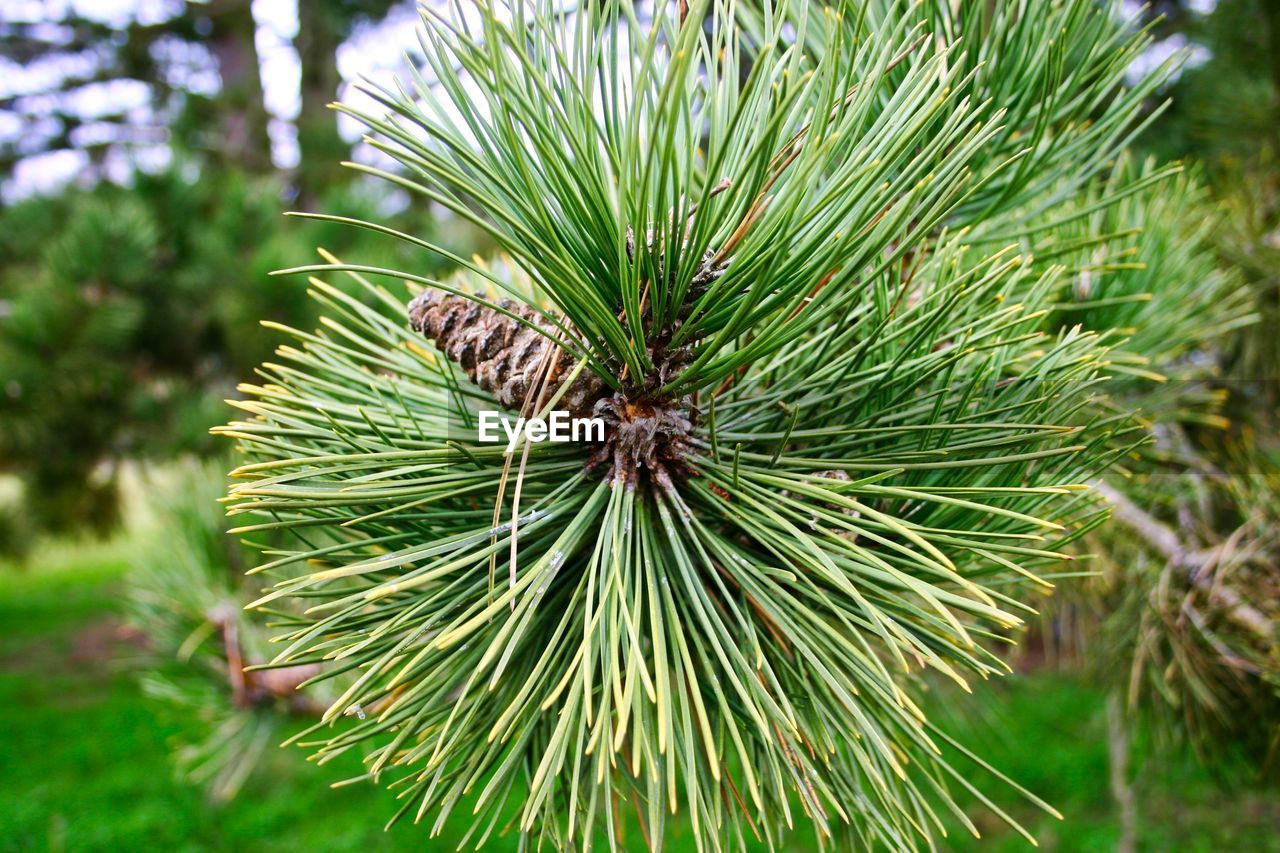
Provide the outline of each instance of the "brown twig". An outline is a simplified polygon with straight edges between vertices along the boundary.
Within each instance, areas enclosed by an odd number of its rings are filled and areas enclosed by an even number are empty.
[[[228,667],[228,675],[232,690],[232,702],[235,707],[248,707],[250,703],[247,687],[242,653],[238,637],[238,628],[234,615],[223,612],[221,607],[218,611],[211,613],[209,617],[220,630]]]
[[[224,604],[208,612],[208,618],[218,629],[221,634],[232,694],[231,699],[233,707],[244,709],[252,708],[278,699],[287,700],[294,711],[318,716],[324,711],[324,706],[313,703],[296,691],[305,682],[320,672],[319,665],[309,664],[258,670],[248,668],[240,641],[234,605]]]

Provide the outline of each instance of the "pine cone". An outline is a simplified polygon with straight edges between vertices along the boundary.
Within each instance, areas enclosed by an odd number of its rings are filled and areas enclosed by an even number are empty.
[[[431,340],[445,356],[462,367],[477,386],[493,394],[498,403],[509,410],[522,411],[549,348],[558,346],[547,337],[507,316],[470,299],[436,290],[427,290],[413,299],[408,306],[411,328]],[[556,406],[575,415],[587,415],[608,389],[590,370],[583,369]],[[496,304],[554,336],[557,330],[527,305],[502,298]],[[559,387],[575,365],[575,360],[563,351],[547,377],[548,398]]]

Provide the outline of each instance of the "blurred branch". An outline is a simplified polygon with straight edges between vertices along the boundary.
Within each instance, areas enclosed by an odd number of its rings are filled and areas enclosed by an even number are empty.
[[[1211,602],[1220,608],[1226,618],[1238,626],[1268,640],[1276,633],[1273,623],[1263,612],[1247,602],[1232,588],[1214,582],[1214,571],[1234,549],[1242,531],[1237,531],[1220,545],[1206,549],[1188,547],[1174,530],[1134,504],[1128,497],[1104,482],[1095,482],[1092,487],[1112,505],[1112,517],[1143,539],[1172,566],[1183,570],[1192,585],[1208,593]],[[1252,554],[1246,548],[1236,559],[1247,559]]]
[[[208,613],[209,620],[220,630],[231,690],[231,703],[236,708],[249,709],[281,700],[287,701],[293,712],[315,717],[323,713],[328,706],[296,691],[320,672],[320,665],[309,664],[259,670],[247,668],[253,665],[247,663],[239,634],[238,607],[230,602],[224,602]]]
[[[1118,808],[1121,832],[1115,848],[1118,853],[1133,853],[1136,847],[1137,825],[1137,805],[1132,783],[1129,777],[1129,760],[1130,752],[1129,731],[1124,721],[1123,699],[1118,691],[1113,690],[1108,694],[1106,708],[1108,742],[1110,790]]]

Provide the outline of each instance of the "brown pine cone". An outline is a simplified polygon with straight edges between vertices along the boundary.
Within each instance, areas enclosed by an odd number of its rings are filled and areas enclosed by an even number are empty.
[[[470,299],[436,290],[427,290],[413,299],[408,306],[411,327],[432,341],[445,356],[463,368],[476,385],[492,394],[500,405],[514,411],[522,411],[549,347],[558,346],[547,337],[509,317]],[[583,369],[556,406],[576,415],[587,415],[608,389],[590,370]],[[554,336],[558,330],[528,306],[508,299],[500,299],[496,304]],[[575,365],[575,360],[563,350],[546,378],[547,400],[557,390]]]

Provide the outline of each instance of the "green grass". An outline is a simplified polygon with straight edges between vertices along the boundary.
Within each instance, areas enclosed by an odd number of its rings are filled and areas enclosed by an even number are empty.
[[[175,780],[166,745],[174,730],[157,719],[135,684],[136,647],[120,634],[118,608],[127,542],[102,545],[42,548],[27,570],[0,565],[0,850],[205,849],[269,850],[450,849],[465,829],[465,814],[451,824],[439,848],[426,839],[426,828],[403,823],[384,834],[381,827],[396,805],[386,792],[365,785],[332,790],[327,784],[357,771],[357,759],[319,768],[306,763],[300,750],[275,754],[231,805],[212,807],[199,790]],[[1011,776],[1055,804],[1067,817],[1061,822],[1019,802],[1014,795],[985,786],[1051,850],[1108,850],[1115,844],[1117,829],[1109,795],[1101,695],[1076,678],[1040,675],[1008,680],[956,705],[952,729],[964,742],[984,745],[983,754]],[[1154,850],[1279,850],[1280,796],[1240,788],[1223,791],[1188,760],[1142,778],[1138,787],[1143,817],[1140,848]],[[1030,850],[990,812],[974,809],[984,840],[975,841],[956,829],[948,840],[958,850]],[[944,718],[954,696],[942,695],[936,701]],[[796,835],[796,849],[808,849],[809,834]],[[513,849],[510,838],[497,840],[491,849]],[[979,717],[961,709],[983,708]]]
[[[1104,694],[1078,677],[1041,673],[1014,677],[977,691],[975,697],[965,697],[965,713],[949,729],[968,745],[983,744],[978,752],[1000,771],[1048,801],[1065,816],[1061,821],[1012,796],[992,797],[1036,837],[1042,850],[1113,850],[1120,833],[1109,787]],[[1280,792],[1252,790],[1247,778],[1232,785],[1230,777],[1217,783],[1188,755],[1147,767],[1134,781],[1140,816],[1138,846],[1141,851],[1280,851]],[[956,833],[949,840],[953,849],[979,851],[1032,850],[1025,840],[1007,829],[991,811],[977,810],[973,817],[984,837],[980,840]],[[985,786],[988,795],[998,787]]]
[[[393,805],[382,790],[330,789],[325,783],[357,769],[354,763],[330,771],[306,765],[302,751],[279,753],[231,804],[217,808],[206,801],[202,792],[175,779],[167,751],[173,729],[156,720],[154,705],[141,696],[135,681],[136,647],[119,637],[118,605],[124,564],[119,548],[89,548],[81,558],[38,555],[35,566],[25,571],[0,569],[0,738],[0,850],[171,849],[341,850],[376,844],[381,849],[421,849],[421,836],[406,824],[385,835],[380,826]]]

